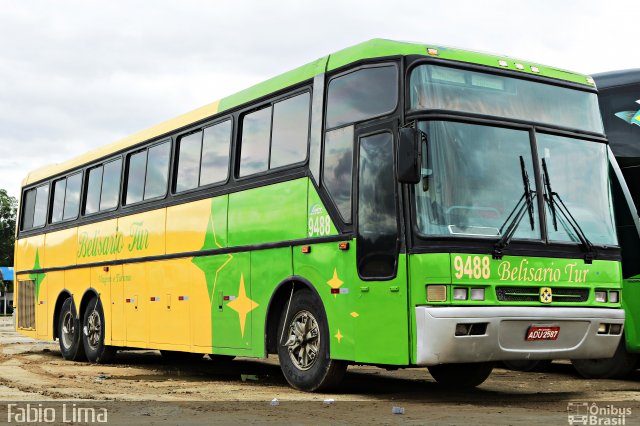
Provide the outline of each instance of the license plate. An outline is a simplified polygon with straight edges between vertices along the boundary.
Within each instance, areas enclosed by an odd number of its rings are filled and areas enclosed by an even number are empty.
[[[527,330],[526,339],[527,341],[542,340],[556,340],[559,334],[560,328],[559,326],[532,326]]]

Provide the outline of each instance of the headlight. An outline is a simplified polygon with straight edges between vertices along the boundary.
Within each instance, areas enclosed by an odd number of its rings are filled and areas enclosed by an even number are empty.
[[[454,300],[467,300],[467,289],[465,288],[454,288],[454,292],[453,296]]]
[[[607,300],[607,292],[605,291],[595,291],[595,300],[596,302],[605,303]]]
[[[470,298],[471,300],[480,301],[484,300],[485,296],[485,292],[484,288],[472,288],[471,290],[471,294]]]
[[[620,299],[619,298],[619,291],[610,291],[609,294],[609,302],[612,303],[618,303]]]

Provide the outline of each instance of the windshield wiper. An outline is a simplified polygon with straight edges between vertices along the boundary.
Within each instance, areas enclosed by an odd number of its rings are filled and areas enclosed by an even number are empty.
[[[503,256],[503,251],[509,244],[525,214],[528,212],[531,229],[533,231],[535,227],[533,201],[537,194],[531,190],[529,177],[526,171],[524,160],[522,156],[519,156],[523,186],[524,190],[522,195],[512,210],[499,230],[502,237],[495,243],[492,255],[494,259],[501,259]],[[508,227],[503,234],[503,230],[506,225]]]
[[[557,192],[554,192],[551,187],[549,175],[545,159],[543,157],[542,162],[544,186],[545,189],[544,198],[551,211],[554,230],[558,231],[556,211],[560,212],[575,233],[585,251],[585,264],[591,264],[595,256],[595,248],[586,235]]]

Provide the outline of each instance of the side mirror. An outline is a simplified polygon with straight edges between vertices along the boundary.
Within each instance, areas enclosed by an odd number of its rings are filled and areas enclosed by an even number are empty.
[[[416,184],[420,182],[421,178],[422,152],[422,138],[426,136],[422,131],[412,128],[401,128],[399,132],[397,163],[396,165],[398,181],[401,183]]]

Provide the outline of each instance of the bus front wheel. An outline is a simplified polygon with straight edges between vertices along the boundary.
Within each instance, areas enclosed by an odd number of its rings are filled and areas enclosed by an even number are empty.
[[[626,350],[625,339],[623,335],[613,357],[605,359],[576,359],[571,361],[575,370],[583,377],[589,379],[598,379],[621,378],[631,373],[636,368],[638,360],[638,355],[630,353]]]
[[[480,363],[442,364],[428,367],[429,372],[439,385],[449,388],[470,388],[475,387],[481,384],[488,378],[492,371],[494,364],[493,362],[482,362]]]
[[[108,363],[113,359],[117,351],[115,347],[105,345],[105,323],[103,310],[101,302],[98,297],[94,296],[89,302],[84,313],[82,327],[82,341],[87,359],[91,362],[96,363]]]
[[[62,357],[67,360],[78,361],[83,361],[86,359],[81,337],[81,326],[80,321],[77,315],[75,304],[72,297],[68,297],[63,303],[58,320],[58,330],[59,344]]]
[[[297,389],[310,392],[325,390],[336,386],[342,379],[346,371],[346,362],[331,359],[329,351],[329,336],[327,320],[321,302],[308,290],[304,289],[295,293],[289,307],[283,310],[279,324],[277,337],[278,341],[277,347],[280,365],[283,373],[289,384]]]

